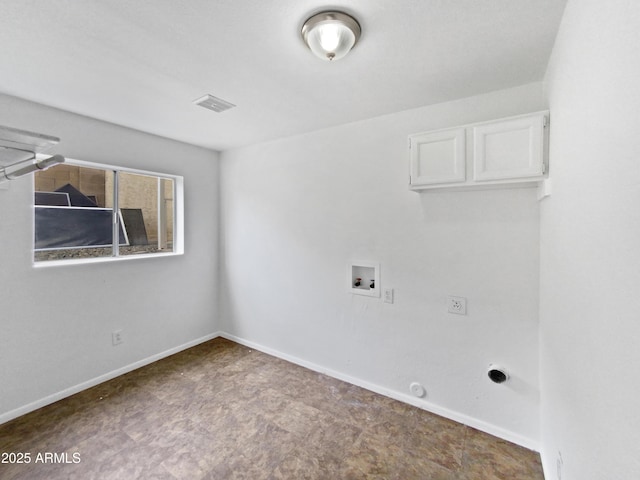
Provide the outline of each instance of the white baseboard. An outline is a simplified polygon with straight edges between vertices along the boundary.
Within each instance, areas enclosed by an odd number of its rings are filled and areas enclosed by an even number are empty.
[[[548,471],[547,466],[548,462],[544,461],[547,460],[543,449],[542,451],[540,451],[541,460],[543,473],[543,478],[546,479],[550,479],[557,478],[557,470]]]
[[[539,442],[529,438],[467,415],[439,406],[419,398],[380,386],[335,370],[329,369],[317,364],[299,358],[225,332],[221,332],[220,336],[224,338],[312,370],[363,388],[368,390],[411,405],[476,429],[534,451],[539,452]]]
[[[154,362],[212,339],[222,336],[220,331],[213,333],[159,353],[112,371],[58,392],[13,410],[0,415],[0,425],[21,416],[92,387],[99,384]]]
[[[66,389],[0,415],[0,425],[11,420],[94,386],[194,346],[218,337],[222,337],[227,339],[273,356],[374,392],[417,407],[435,414],[469,426],[516,444],[535,451],[539,451],[539,442],[483,421],[412,396],[374,384],[341,372],[336,371],[228,333],[224,332],[215,332],[125,366]]]

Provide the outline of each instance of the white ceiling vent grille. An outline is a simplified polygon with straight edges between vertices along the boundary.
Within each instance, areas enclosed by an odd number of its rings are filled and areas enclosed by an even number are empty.
[[[230,109],[237,106],[233,104],[209,94],[208,94],[193,101],[195,104],[219,113]]]

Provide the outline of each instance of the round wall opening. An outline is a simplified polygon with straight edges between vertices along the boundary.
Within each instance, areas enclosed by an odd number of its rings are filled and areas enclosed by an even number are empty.
[[[490,380],[494,382],[499,384],[507,381],[509,377],[506,371],[501,367],[493,365],[490,365],[487,373]]]

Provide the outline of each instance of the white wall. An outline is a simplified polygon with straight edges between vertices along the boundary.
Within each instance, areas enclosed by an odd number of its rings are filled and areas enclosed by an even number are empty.
[[[547,480],[599,480],[640,478],[640,347],[640,86],[640,3],[635,0],[569,0],[547,74],[546,83],[552,116],[551,131],[551,175],[553,179],[553,195],[541,204],[541,363],[543,459]]]
[[[56,151],[68,157],[185,176],[185,255],[167,258],[141,259],[113,263],[37,268],[32,267],[33,222],[32,176],[11,181],[9,190],[0,190],[0,294],[2,298],[0,346],[0,423],[49,401],[127,366],[201,339],[216,332],[218,224],[217,206],[218,188],[218,162],[217,153],[6,96],[0,96],[0,124],[61,137]],[[116,347],[111,346],[111,331],[123,329],[124,343]],[[96,315],[85,315],[93,309]]]
[[[546,109],[541,83],[391,115],[223,153],[221,166],[223,223],[223,329],[242,340],[410,402],[408,385],[415,380],[425,385],[429,396],[416,404],[488,430],[534,448],[538,446],[539,404],[538,374],[539,212],[535,189],[443,193],[416,193],[408,191],[407,134]],[[351,259],[380,262],[382,286],[395,288],[395,304],[347,293],[347,264]],[[489,382],[484,371],[490,362],[502,363],[512,371],[512,381],[500,387]],[[467,297],[469,315],[459,316],[446,313],[446,295]]]

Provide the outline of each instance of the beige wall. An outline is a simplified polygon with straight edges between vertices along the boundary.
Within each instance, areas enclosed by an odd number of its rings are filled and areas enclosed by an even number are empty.
[[[97,200],[98,206],[105,207],[105,176],[106,172],[103,170],[86,168],[73,165],[62,164],[34,174],[35,180],[34,186],[36,191],[52,192],[66,184],[70,184],[88,196],[94,195]]]
[[[158,242],[158,233],[157,229],[158,215],[158,206],[157,197],[158,181],[156,177],[125,173],[119,173],[119,204],[120,208],[138,208],[142,210],[148,241],[152,243]],[[172,182],[165,182],[164,197],[168,212],[170,212],[167,223],[172,227],[173,219],[173,193]],[[113,187],[113,178],[109,176],[106,180],[106,189],[109,193],[107,196],[106,205],[110,207],[113,206],[113,199],[111,194]],[[174,234],[170,227],[167,236],[170,240]]]

